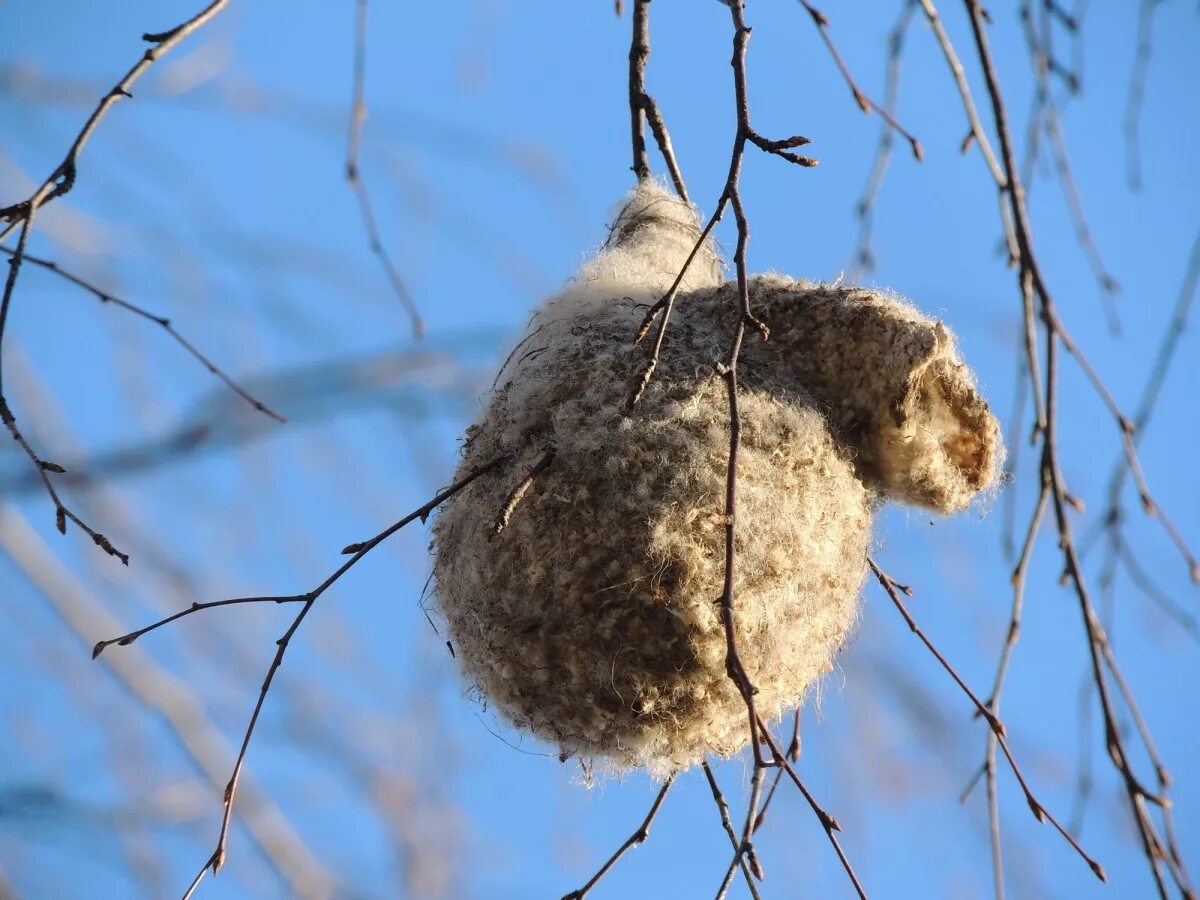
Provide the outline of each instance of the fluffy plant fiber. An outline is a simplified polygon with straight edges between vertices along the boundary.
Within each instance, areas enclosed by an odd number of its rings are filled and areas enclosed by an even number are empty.
[[[749,739],[745,705],[725,670],[726,638],[718,604],[724,572],[723,506],[729,443],[727,396],[713,365],[726,354],[737,317],[736,284],[723,282],[720,261],[711,246],[702,247],[682,285],[658,367],[636,410],[626,403],[648,354],[630,340],[647,308],[667,290],[699,237],[695,211],[653,184],[643,184],[628,198],[604,247],[565,290],[542,305],[503,368],[483,419],[469,429],[458,476],[503,454],[513,461],[449,499],[434,525],[436,594],[467,679],[516,726],[558,745],[563,755],[606,759],[617,769],[645,765],[658,772],[684,768],[710,754],[731,756]],[[996,424],[945,328],[893,295],[767,276],[751,280],[752,307],[771,327],[771,341],[748,340],[739,366],[742,442],[739,462],[735,608],[739,654],[756,689],[759,713],[769,719],[798,704],[826,671],[856,622],[874,509],[885,496],[951,513],[995,481],[1002,452]],[[554,454],[498,534],[493,525],[517,485],[551,449]]]

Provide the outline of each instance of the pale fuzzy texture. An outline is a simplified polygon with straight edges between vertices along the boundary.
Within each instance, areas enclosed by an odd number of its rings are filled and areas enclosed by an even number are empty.
[[[1004,452],[999,426],[945,325],[926,316],[896,294],[859,288],[816,284],[768,274],[751,281],[752,309],[771,326],[772,340],[748,347],[751,368],[778,366],[789,370],[819,402],[839,443],[855,450],[855,465],[870,486],[896,501],[923,506],[944,514],[965,510],[974,496],[997,483]],[[724,290],[733,303],[732,286]]]
[[[436,593],[465,676],[513,723],[559,746],[563,755],[605,759],[616,769],[644,766],[661,773],[738,751],[749,737],[745,704],[725,672],[726,640],[718,603],[724,572],[723,509],[730,434],[725,384],[712,365],[726,354],[737,318],[736,285],[721,283],[720,262],[710,246],[702,249],[678,299],[659,365],[636,410],[624,406],[649,350],[630,341],[646,309],[670,286],[699,235],[695,212],[656,186],[644,185],[629,198],[606,245],[569,287],[540,308],[504,367],[481,423],[471,426],[457,477],[503,454],[513,461],[449,499],[434,525]],[[875,502],[883,494],[951,512],[995,479],[1000,450],[995,426],[945,330],[895,297],[765,276],[751,281],[753,307],[772,327],[772,340],[749,339],[740,365],[742,441],[738,470],[736,614],[738,646],[764,720],[797,705],[825,672],[855,625]],[[513,490],[551,447],[555,453],[498,536],[492,526]]]

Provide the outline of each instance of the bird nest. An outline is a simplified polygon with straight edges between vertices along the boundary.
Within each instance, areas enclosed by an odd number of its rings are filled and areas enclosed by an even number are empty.
[[[694,209],[647,182],[628,198],[604,247],[563,291],[543,304],[504,365],[481,422],[469,428],[458,475],[502,457],[509,461],[448,500],[434,526],[436,595],[465,675],[487,701],[517,726],[559,746],[562,755],[607,760],[612,767],[676,771],[711,755],[730,756],[749,740],[745,702],[726,670],[727,638],[720,607],[726,561],[724,513],[731,430],[726,383],[713,364],[727,353],[740,316],[737,283],[725,282],[714,247],[702,244],[682,280],[658,363],[635,408],[628,401],[646,367],[647,349],[631,340],[647,309],[668,291],[701,237]],[[801,703],[824,675],[855,626],[874,512],[887,498],[953,514],[996,482],[1003,452],[998,427],[947,329],[892,293],[764,275],[748,280],[752,310],[770,326],[770,341],[747,339],[738,366],[741,441],[737,467],[735,610],[737,650],[765,720]]]

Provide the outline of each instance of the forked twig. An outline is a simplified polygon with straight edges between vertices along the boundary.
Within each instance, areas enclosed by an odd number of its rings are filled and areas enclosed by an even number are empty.
[[[733,828],[729,813],[729,806],[707,760],[703,760],[702,767],[720,816],[722,827],[730,841],[735,854],[736,865],[741,870],[748,889],[754,900],[761,900],[755,879],[762,880],[764,876],[761,864],[752,843],[742,844]],[[718,891],[718,897],[722,896],[722,892]]]
[[[764,725],[762,731],[764,738],[773,754],[776,765],[781,766],[796,786],[818,819],[837,855],[860,900],[867,900],[867,895],[836,835],[841,830],[836,820],[819,805],[803,783],[792,764],[784,754],[772,734]]]
[[[632,19],[632,35],[629,56],[629,100],[633,157],[632,168],[639,182],[650,179],[650,170],[644,134],[644,123],[648,122],[677,193],[685,203],[691,203],[662,113],[646,86],[645,69],[651,50],[649,35],[649,0],[634,0]]]
[[[1107,877],[1103,867],[1087,853],[1071,835],[1034,795],[1008,745],[1005,726],[1001,720],[982,702],[916,622],[899,596],[900,592],[896,582],[887,575],[872,559],[868,558],[869,567],[905,621],[911,631],[916,635],[974,705],[978,714],[986,721],[997,740],[1022,791],[1033,815],[1040,822],[1049,821],[1091,869],[1100,880],[1106,881]]]
[[[877,112],[887,124],[908,141],[913,155],[917,161],[923,161],[923,153],[919,140],[895,119],[892,113],[885,105],[881,105],[858,87],[850,71],[833,42],[829,32],[830,21],[826,15],[806,0],[797,0],[809,15],[853,96],[856,104],[864,113]]]
[[[437,507],[479,478],[510,461],[508,456],[501,456],[477,468],[435,496],[425,504],[391,525],[368,540],[352,544],[343,551],[353,555],[316,587],[306,594],[247,598],[203,604],[196,604],[167,619],[123,637],[99,642],[93,652],[93,659],[112,643],[128,644],[142,634],[169,622],[203,609],[234,603],[297,602],[303,604],[288,628],[277,641],[277,649],[263,681],[243,738],[223,799],[224,814],[215,848],[184,894],[182,900],[189,900],[209,870],[216,875],[224,864],[237,789],[248,749],[267,696],[292,639],[320,596],[377,546],[415,520],[425,521]]]
[[[278,604],[303,602],[307,599],[305,594],[285,597],[263,596],[237,598],[206,602],[194,602],[187,607],[141,628],[111,639],[100,640],[92,648],[92,658],[96,659],[106,648],[113,645],[128,646],[146,634],[178,620],[205,610],[233,605],[272,603]]]
[[[766,818],[768,810],[776,793],[784,772],[782,767],[777,767],[769,789],[756,818],[753,831],[756,831],[761,828]],[[801,740],[800,736],[801,718],[801,707],[797,707],[793,713],[793,729],[787,753],[788,759],[794,763],[799,762],[801,751]]]
[[[766,770],[765,766],[756,764],[752,771],[748,806],[741,840],[735,843],[733,857],[718,888],[715,900],[724,900],[732,883],[735,874],[753,851],[751,840],[756,820]]]
[[[1045,335],[1045,373],[1033,379],[1043,395],[1044,427],[1040,434],[1042,445],[1041,477],[1048,487],[1063,563],[1064,581],[1072,586],[1079,606],[1092,673],[1103,716],[1109,756],[1124,785],[1142,847],[1160,897],[1167,897],[1162,871],[1163,845],[1146,807],[1146,801],[1162,800],[1144,788],[1133,772],[1107,684],[1097,616],[1079,558],[1069,516],[1071,497],[1062,475],[1058,452],[1058,364],[1060,347],[1072,353],[1125,434],[1130,434],[1132,424],[1124,417],[1063,326],[1034,251],[1028,223],[1024,191],[1015,159],[1005,106],[985,26],[984,13],[977,0],[964,0],[978,57],[986,85],[1006,178],[1004,197],[1007,201],[1019,256],[1018,278],[1027,311],[1032,296],[1036,298]],[[1187,879],[1181,862],[1167,868],[1180,890],[1186,890]],[[1131,440],[1122,440],[1131,469],[1135,460]],[[1031,345],[1026,343],[1031,365],[1036,359]]]
[[[218,14],[227,4],[229,0],[215,0],[192,17],[174,28],[164,32],[143,34],[142,39],[151,45],[117,83],[103,96],[73,140],[63,160],[27,199],[0,209],[0,223],[7,222],[7,227],[0,228],[0,241],[20,225],[20,231],[16,247],[9,259],[9,270],[0,299],[0,419],[31,462],[55,508],[56,526],[65,535],[67,522],[71,521],[87,534],[98,547],[128,566],[128,555],[118,550],[105,536],[88,525],[63,503],[47,474],[61,472],[63,468],[39,455],[23,435],[4,395],[2,384],[4,371],[2,351],[10,307],[36,215],[42,206],[69,192],[75,184],[79,158],[94,132],[109,111],[120,99],[132,97],[131,89],[154,63]]]
[[[654,348],[631,393],[628,405],[631,409],[638,403],[656,368],[672,306],[679,287],[691,263],[727,207],[732,209],[737,222],[738,239],[734,257],[738,283],[739,317],[727,357],[717,367],[726,384],[730,415],[730,446],[725,495],[725,580],[719,603],[727,641],[726,669],[746,703],[753,751],[757,765],[763,763],[758,739],[753,687],[738,654],[734,613],[733,580],[736,558],[734,537],[737,488],[736,472],[741,433],[738,397],[737,366],[747,323],[753,325],[765,340],[770,332],[753,314],[750,308],[746,254],[749,230],[739,189],[741,169],[747,142],[765,151],[805,166],[816,165],[814,160],[791,153],[787,148],[806,144],[808,139],[798,136],[778,141],[768,140],[753,129],[750,122],[745,60],[750,31],[745,22],[743,0],[730,0],[729,5],[733,22],[733,66],[737,125],[727,179],[715,209],[670,289],[648,312],[635,338],[639,341],[647,333],[657,315],[662,313]]]

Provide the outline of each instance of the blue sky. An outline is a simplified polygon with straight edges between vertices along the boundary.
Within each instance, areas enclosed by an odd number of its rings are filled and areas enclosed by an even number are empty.
[[[564,280],[603,237],[612,206],[631,185],[625,79],[628,27],[605,2],[544,4],[480,0],[466,5],[372,3],[364,167],[386,240],[427,320],[429,337],[418,347],[369,250],[342,174],[353,33],[353,4],[234,4],[109,116],[88,148],[74,192],[43,215],[32,248],[170,316],[183,333],[241,377],[388,352],[412,367],[331,397],[328,375],[254,382],[293,419],[256,437],[113,478],[103,493],[75,493],[134,558],[122,572],[74,535],[58,538],[45,497],[25,491],[13,501],[81,582],[129,628],[154,618],[189,584],[201,599],[307,589],[338,563],[337,551],[422,503],[451,472],[460,431],[479,409],[476,394],[539,298]],[[306,701],[337,712],[328,727],[407,783],[417,832],[441,837],[463,895],[485,898],[557,897],[579,884],[638,823],[655,790],[641,775],[594,788],[462,696],[454,664],[420,610],[428,535],[406,530],[322,600],[280,673],[292,693],[271,700],[249,766],[350,897],[396,896],[399,863],[370,801],[301,727]],[[1109,333],[1097,288],[1048,165],[1039,167],[1030,194],[1035,242],[1066,321],[1122,405],[1134,408],[1177,296],[1199,220],[1196,10],[1177,1],[1158,6],[1142,127],[1143,190],[1127,189],[1122,123],[1135,46],[1136,10],[1127,4],[1093,4],[1084,29],[1083,96],[1066,107],[1063,125],[1095,244],[1124,291],[1116,298],[1122,333]],[[813,791],[844,825],[843,842],[872,897],[990,896],[983,794],[960,806],[956,797],[980,760],[986,734],[965,701],[870,584],[862,628],[805,727],[802,769]],[[12,737],[0,751],[0,788],[53,787],[57,807],[0,806],[0,868],[27,896],[136,896],[127,847],[112,828],[195,775],[158,722],[119,689],[7,558],[0,566],[0,716]],[[943,60],[919,16],[909,31],[897,116],[924,144],[920,165],[898,144],[875,214],[875,279],[950,323],[997,411],[1008,420],[1015,400],[1019,295],[999,256],[995,192],[978,152],[958,153],[966,122]],[[143,443],[213,411],[220,430],[249,428],[247,415],[163,335],[30,268],[20,282],[4,355],[14,404],[64,463]],[[832,280],[851,267],[858,232],[854,209],[877,143],[879,120],[860,113],[799,4],[750,2],[749,81],[754,126],[771,137],[805,133],[821,166],[805,171],[760,154],[747,157],[743,192],[752,227],[750,268]],[[54,167],[93,100],[142,52],[138,36],[185,18],[195,4],[12,3],[0,5],[0,200],[8,202]],[[946,521],[895,509],[880,520],[878,559],[917,591],[911,609],[969,682],[986,694],[1008,616],[1005,495],[988,510]],[[1057,586],[1058,558],[1049,534],[1035,548],[1026,620],[1004,706],[1014,748],[1045,805],[1069,820],[1076,781],[1085,646],[1073,595]],[[732,134],[729,16],[720,4],[658,1],[653,6],[649,85],[665,112],[693,198],[708,211],[721,190]],[[1172,772],[1182,848],[1200,856],[1200,743],[1196,727],[1200,646],[1122,578],[1113,604],[1113,641]],[[1009,775],[1000,777],[1012,896],[1136,898],[1151,891],[1094,716],[1089,739],[1096,782],[1082,837],[1113,881],[1105,892],[1060,839],[1030,818]],[[277,609],[223,610],[138,645],[196,688],[214,722],[236,739],[285,619]],[[595,897],[703,896],[714,892],[728,853],[706,785],[696,773],[672,793],[649,842],[614,870]],[[1194,443],[1195,329],[1187,331],[1141,450],[1149,481],[1185,536],[1200,538]],[[760,842],[770,896],[851,896],[819,826],[786,785]],[[1076,525],[1085,534],[1100,511],[1120,443],[1111,419],[1069,359],[1062,370],[1064,474],[1088,508]],[[205,787],[181,824],[143,827],[168,895],[178,892],[208,853],[220,819],[219,794]],[[899,5],[828,4],[834,37],[863,90],[882,97],[884,41]],[[1129,497],[1129,535],[1139,559],[1179,604],[1196,611],[1197,594],[1176,551]],[[991,34],[1020,141],[1033,84],[1014,9],[999,4]],[[239,828],[226,872],[203,888],[204,898],[287,895]],[[1036,495],[1028,449],[1011,493],[1022,524]],[[749,771],[738,759],[719,768],[736,809]],[[972,59],[962,9],[942,4],[963,60]],[[23,470],[10,452],[0,472],[10,486]],[[121,778],[121,758],[144,759],[144,769]]]

